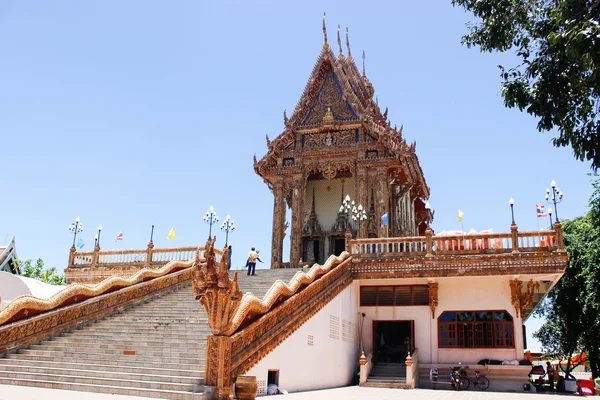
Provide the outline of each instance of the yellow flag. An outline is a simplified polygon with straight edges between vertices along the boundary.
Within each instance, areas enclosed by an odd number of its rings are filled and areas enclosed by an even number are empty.
[[[172,239],[176,237],[176,234],[174,228],[172,228],[168,234],[167,238],[170,239]]]
[[[459,209],[458,212],[458,222],[462,222],[463,220],[464,213],[463,211]]]

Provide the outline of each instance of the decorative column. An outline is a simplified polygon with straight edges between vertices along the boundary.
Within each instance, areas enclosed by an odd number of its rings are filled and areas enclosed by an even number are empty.
[[[377,237],[387,237],[387,227],[384,227],[382,223],[381,217],[388,212],[389,196],[389,191],[387,179],[387,174],[385,170],[378,170],[376,176],[377,190],[376,199]],[[388,226],[389,225],[390,217],[388,213]]]
[[[273,219],[272,242],[272,255],[271,268],[280,268],[282,260],[283,240],[285,228],[285,222],[286,206],[283,185],[283,181],[279,179],[274,182],[272,189],[274,197]]]
[[[355,182],[356,186],[356,201],[357,205],[362,204],[363,208],[367,211],[368,205],[367,178],[367,172],[365,168],[358,168],[357,166],[356,178]],[[367,221],[366,220],[362,221],[359,221],[360,227],[359,231],[361,238],[368,237],[367,232]]]
[[[69,267],[73,267],[74,265],[74,261],[76,250],[76,248],[74,244],[70,249],[69,259],[68,266]]]
[[[147,248],[147,252],[146,263],[149,268],[152,264],[152,257],[153,253],[154,245],[152,240],[149,241]]]
[[[293,182],[291,195],[292,199],[292,225],[290,251],[290,266],[294,267],[298,266],[302,251],[302,239],[301,234],[304,221],[304,176],[295,176]]]

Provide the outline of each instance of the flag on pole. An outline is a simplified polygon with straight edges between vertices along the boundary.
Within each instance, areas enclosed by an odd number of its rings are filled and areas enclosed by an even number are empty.
[[[543,205],[536,204],[537,217],[540,218],[548,216],[547,212],[545,210],[545,206]]]
[[[382,223],[384,226],[388,226],[388,215],[387,213],[381,216]]]
[[[172,228],[168,234],[167,238],[170,240],[171,239],[175,238],[176,236],[176,234],[174,228]]]
[[[124,240],[123,239],[123,231],[121,230],[117,235],[115,238],[115,242],[120,241]]]
[[[463,222],[464,211],[463,213],[463,211],[459,209],[458,212],[458,222]]]
[[[78,238],[80,239],[77,242],[77,246],[80,250],[81,249],[84,247],[84,240],[83,242],[82,238]]]

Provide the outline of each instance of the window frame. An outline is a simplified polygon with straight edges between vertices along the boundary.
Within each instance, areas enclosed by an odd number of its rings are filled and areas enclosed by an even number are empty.
[[[390,307],[413,306],[429,306],[429,286],[426,284],[418,284],[416,285],[364,285],[360,286],[359,293],[359,307]],[[396,304],[396,288],[400,287],[405,288],[410,288],[410,304]],[[392,289],[392,294],[393,304],[379,304],[379,289],[381,288]],[[375,288],[375,304],[363,305],[363,288]],[[425,288],[427,292],[427,303],[421,303],[415,304],[415,296],[414,287]]]
[[[506,310],[447,310],[438,315],[437,319],[438,325],[437,331],[438,335],[438,349],[470,349],[491,348],[514,349],[516,345],[515,342],[515,326],[514,317]],[[448,322],[440,321],[443,315],[448,313],[454,313],[471,314],[471,320],[465,321],[459,321],[455,318]],[[490,313],[493,319],[483,321],[477,319],[477,313]],[[502,320],[496,320],[495,313],[504,313],[512,318],[510,321]]]

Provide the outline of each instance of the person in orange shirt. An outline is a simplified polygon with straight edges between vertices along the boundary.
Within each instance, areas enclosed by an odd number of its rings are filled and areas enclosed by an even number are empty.
[[[262,259],[261,261],[259,257],[258,252],[256,252],[254,247],[252,247],[250,252],[248,256],[247,264],[246,265],[248,269],[247,275],[255,275],[255,270],[256,262],[257,260],[261,262],[262,264]]]

